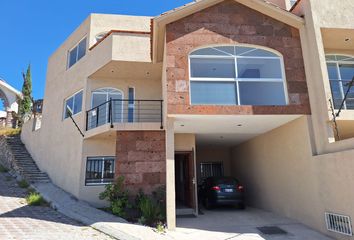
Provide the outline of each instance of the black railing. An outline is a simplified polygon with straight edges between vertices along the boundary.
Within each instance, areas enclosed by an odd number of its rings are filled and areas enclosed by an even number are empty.
[[[161,130],[163,127],[163,100],[130,100],[116,99],[112,99],[99,105],[86,112],[86,131],[106,124],[110,124],[113,129],[113,123],[146,123],[157,122],[161,124]]]

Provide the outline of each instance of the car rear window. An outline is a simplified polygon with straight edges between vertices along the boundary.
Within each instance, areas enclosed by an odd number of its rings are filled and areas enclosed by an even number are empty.
[[[235,185],[239,183],[238,182],[236,179],[232,178],[218,178],[217,180],[216,178],[216,183],[219,184]]]

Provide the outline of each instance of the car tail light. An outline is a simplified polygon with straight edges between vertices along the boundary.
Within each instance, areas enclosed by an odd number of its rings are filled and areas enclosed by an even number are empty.
[[[214,186],[210,189],[217,191],[220,191],[221,190],[219,186]]]
[[[244,191],[244,187],[241,185],[237,185],[236,187],[237,191],[242,192]]]

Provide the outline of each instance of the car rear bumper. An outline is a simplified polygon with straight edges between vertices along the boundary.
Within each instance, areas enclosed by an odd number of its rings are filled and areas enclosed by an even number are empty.
[[[216,199],[215,202],[216,205],[233,205],[240,204],[244,202],[243,199]]]

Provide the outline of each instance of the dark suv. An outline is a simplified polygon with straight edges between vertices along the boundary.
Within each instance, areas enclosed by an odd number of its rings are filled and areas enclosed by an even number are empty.
[[[244,198],[244,188],[237,179],[230,177],[210,177],[205,179],[199,189],[199,197],[206,209],[210,209],[215,206],[224,205],[231,205],[239,207],[241,209],[245,209]]]

